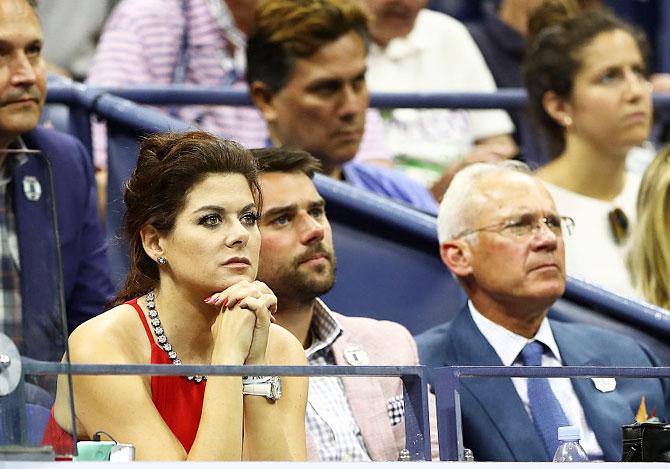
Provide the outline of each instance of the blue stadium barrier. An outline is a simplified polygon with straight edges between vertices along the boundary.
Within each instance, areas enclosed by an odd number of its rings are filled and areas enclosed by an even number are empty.
[[[106,94],[99,96],[95,103],[95,111],[100,118],[104,118],[107,123],[108,180],[107,195],[106,229],[113,279],[119,287],[128,269],[128,252],[127,243],[120,236],[123,219],[123,187],[135,166],[141,137],[153,133],[171,131],[183,131],[189,128],[187,124],[155,110],[142,108],[132,102]]]
[[[412,460],[431,461],[431,444],[428,405],[428,391],[426,369],[421,366],[300,366],[254,365],[231,366],[227,365],[181,365],[177,368],[173,365],[164,365],[148,364],[144,365],[82,364],[69,364],[40,361],[23,362],[22,371],[23,375],[40,376],[53,376],[59,374],[84,375],[141,375],[164,376],[203,374],[213,376],[252,376],[267,375],[290,376],[330,376],[363,377],[367,376],[398,377],[403,381],[404,414],[406,438],[405,447],[410,453]],[[22,428],[20,432],[25,435],[28,429]]]
[[[484,377],[496,379],[514,377],[573,378],[609,377],[642,379],[657,378],[670,378],[670,368],[666,367],[589,367],[575,366],[553,367],[519,366],[510,367],[498,366],[451,366],[430,369],[432,387],[436,396],[438,432],[440,451],[440,460],[456,461],[463,460],[463,441],[459,395],[460,379]]]
[[[492,93],[374,93],[370,94],[370,106],[378,108],[456,108],[479,109],[499,108],[508,109],[521,108],[526,105],[527,95],[524,89],[504,88]],[[168,86],[135,86],[128,88],[104,88],[107,93],[141,104],[157,105],[215,105],[248,106],[252,105],[249,95],[246,91],[189,85],[170,85]],[[653,98],[654,106],[666,109],[670,108],[670,94],[655,94]],[[61,85],[55,85],[59,90]]]
[[[434,218],[394,202],[325,177],[317,176],[314,181],[327,203],[338,259],[338,274],[336,286],[325,298],[332,307],[347,314],[394,320],[403,324],[415,334],[454,317],[466,301],[465,295],[439,260]],[[106,120],[109,127],[110,179],[108,231],[112,245],[117,280],[124,274],[126,262],[124,246],[116,237],[122,209],[120,190],[135,164],[139,137],[144,133],[165,130],[185,130],[188,125],[151,109],[144,108],[124,99],[106,93],[89,100],[94,91],[86,90],[83,97],[75,97],[82,89],[59,89],[61,83],[48,93],[50,102],[57,102],[55,98],[66,97],[70,102],[90,104],[89,111]],[[645,341],[658,355],[662,363],[670,364],[670,326],[667,312],[574,279],[568,279],[566,293],[551,311],[551,317],[562,320],[588,322],[616,329]],[[467,101],[483,107],[500,107],[504,104],[519,105],[525,99],[521,90],[510,90],[497,94],[416,95],[379,95],[377,105],[409,105],[412,97],[418,102],[431,107],[450,104],[467,105]],[[206,89],[194,90],[190,87],[143,88],[118,91],[126,96],[140,99],[132,93],[147,93],[142,101],[156,104],[177,104],[211,102],[229,98],[243,104],[245,93]],[[655,96],[655,102],[662,107],[670,107],[670,96]]]
[[[439,260],[435,218],[410,208],[317,174],[315,184],[327,203],[328,216],[331,221],[338,260],[337,286],[324,298],[333,308],[347,314],[394,320],[405,325],[415,334],[454,317],[466,301],[466,296]],[[68,87],[58,83],[50,88],[49,103],[62,103],[106,120],[108,124],[110,157],[110,186],[108,230],[112,244],[116,272],[119,276],[126,270],[125,244],[116,238],[115,231],[120,225],[121,209],[120,190],[135,164],[139,137],[147,133],[190,128],[187,124],[124,99],[97,90]],[[658,355],[662,363],[670,364],[670,319],[667,311],[613,294],[593,285],[569,277],[565,295],[549,312],[554,319],[593,323],[620,331],[645,343]],[[373,98],[378,106],[416,107],[418,103],[432,107],[447,106],[499,107],[523,105],[525,98],[520,90],[510,90],[498,95],[381,95]],[[212,98],[211,90],[162,90],[163,96],[158,100],[158,90],[144,90],[148,95],[142,100],[154,104],[184,104]],[[247,103],[243,94],[218,91],[215,98],[238,104]],[[670,96],[656,96],[655,104],[670,108]],[[456,448],[457,441],[452,433],[441,444]],[[123,90],[127,97],[140,98],[132,94],[139,90]],[[76,135],[76,118],[70,127]],[[186,373],[196,371],[185,368]]]
[[[91,116],[97,100],[103,92],[94,88],[87,87],[79,83],[49,75],[48,85],[47,102],[41,119],[57,129],[77,136],[91,154],[92,153],[91,134]]]
[[[345,314],[391,320],[404,324],[414,335],[453,317],[467,300],[465,294],[444,267],[438,255],[435,218],[390,200],[318,174],[314,182],[327,203],[327,212],[332,228],[337,260],[337,278],[335,288],[323,298],[330,307]]]
[[[516,108],[525,106],[527,95],[524,89],[502,89],[494,93],[373,93],[370,97],[370,106],[381,108],[469,108],[474,109],[485,108]],[[208,87],[189,85],[171,85],[166,87],[148,86],[135,86],[128,88],[106,88],[105,91],[112,95],[124,98],[140,104],[161,105],[215,105],[248,106],[252,105],[248,92],[241,90],[222,89],[221,87]]]

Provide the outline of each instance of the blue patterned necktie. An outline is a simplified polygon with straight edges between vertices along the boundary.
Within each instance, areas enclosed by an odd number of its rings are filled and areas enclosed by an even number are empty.
[[[527,383],[528,397],[532,416],[536,429],[543,440],[548,459],[550,462],[559,444],[557,434],[558,427],[570,424],[559,402],[551,388],[548,378],[528,378]],[[541,366],[541,361],[544,350],[544,345],[537,341],[532,341],[525,346],[521,352],[522,361],[525,366]]]

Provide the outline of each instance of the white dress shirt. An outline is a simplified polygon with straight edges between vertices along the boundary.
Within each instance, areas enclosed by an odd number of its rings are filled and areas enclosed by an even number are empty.
[[[543,343],[546,347],[542,357],[542,366],[562,366],[560,351],[552,333],[548,318],[544,318],[534,338],[528,339],[514,333],[485,317],[475,308],[470,300],[468,304],[473,320],[478,328],[496,352],[504,366],[523,366],[520,354],[525,345],[534,340]],[[551,388],[571,424],[580,427],[581,437],[580,441],[590,460],[603,460],[603,454],[595,435],[586,420],[583,409],[576,394],[569,378],[549,378]],[[523,403],[528,414],[532,421],[527,389],[527,378],[511,378],[514,386]]]

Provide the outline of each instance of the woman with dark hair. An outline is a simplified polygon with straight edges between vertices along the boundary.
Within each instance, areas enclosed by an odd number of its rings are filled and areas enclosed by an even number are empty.
[[[261,237],[257,225],[261,199],[253,156],[239,145],[202,132],[150,136],[142,145],[137,166],[125,190],[126,213],[124,230],[130,244],[130,268],[124,287],[112,309],[81,325],[69,337],[71,363],[149,364],[201,364],[224,365],[263,364],[303,365],[307,362],[301,345],[289,332],[271,323],[277,299],[266,285],[256,280]],[[139,460],[298,460],[306,458],[304,423],[308,379],[301,377],[193,376],[73,376],[73,387],[78,438],[89,439],[101,430],[122,443],[133,443]],[[71,441],[72,426],[66,377],[61,375],[51,421],[46,429],[45,442],[59,448]]]
[[[556,2],[547,2],[535,12],[529,23],[546,26],[538,33],[527,54],[524,67],[524,76],[531,113],[550,141],[553,159],[535,173],[545,182],[556,203],[558,211],[575,219],[575,233],[566,239],[567,272],[624,294],[634,294],[625,265],[625,247],[629,226],[635,215],[635,201],[640,178],[628,173],[625,168],[626,156],[631,148],[642,143],[649,135],[652,117],[651,90],[647,77],[647,45],[643,37],[606,11],[599,8],[573,17],[557,15]],[[543,20],[537,16],[547,13],[552,17]]]

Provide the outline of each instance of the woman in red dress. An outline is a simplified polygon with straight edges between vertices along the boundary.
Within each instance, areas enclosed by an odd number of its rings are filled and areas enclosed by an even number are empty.
[[[259,364],[303,365],[307,362],[301,345],[290,333],[271,322],[277,299],[267,285],[255,280],[259,258],[260,236],[257,224],[261,199],[253,156],[240,146],[200,131],[181,134],[166,134],[149,137],[142,146],[136,168],[125,190],[126,212],[125,231],[130,243],[130,268],[123,291],[119,294],[115,307],[81,325],[69,337],[71,363],[126,364],[168,363],[227,365]],[[72,377],[78,439],[91,439],[96,431],[104,431],[120,442],[134,444],[137,460],[302,460],[306,456],[304,421],[307,393],[306,377],[167,376],[79,376]],[[51,419],[43,441],[58,447],[71,442],[72,425],[66,376],[61,376]]]

